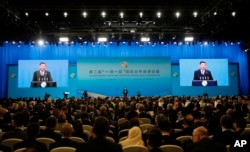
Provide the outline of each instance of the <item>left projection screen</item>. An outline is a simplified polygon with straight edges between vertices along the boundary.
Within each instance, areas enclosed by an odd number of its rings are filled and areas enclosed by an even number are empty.
[[[125,58],[121,57],[113,57],[111,58],[79,58],[77,63],[78,83],[78,87],[77,89],[79,93],[86,91],[91,95],[112,96],[122,96],[125,88],[128,90],[128,96],[135,96],[139,93],[143,96],[163,96],[171,94],[171,62],[169,57],[145,57],[141,58],[133,57],[129,57]]]
[[[56,86],[51,86],[54,87],[67,87],[68,85],[68,60],[19,60],[18,63],[18,88],[27,88],[32,87],[31,84],[33,82],[40,81],[40,77],[35,80],[34,81],[34,76],[35,72],[39,72],[40,64],[45,62],[46,66],[44,75],[45,79],[44,77],[45,80],[41,80],[41,81],[45,81],[52,82],[56,83]]]

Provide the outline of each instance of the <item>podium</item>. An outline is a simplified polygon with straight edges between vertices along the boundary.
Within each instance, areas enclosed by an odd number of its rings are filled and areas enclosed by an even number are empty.
[[[217,86],[217,80],[193,80],[192,82],[192,86]]]
[[[30,86],[33,87],[37,87],[38,88],[43,86],[44,84],[44,83],[45,82],[45,88],[46,87],[57,87],[57,83],[53,81],[46,81],[43,82],[39,81],[32,81]]]

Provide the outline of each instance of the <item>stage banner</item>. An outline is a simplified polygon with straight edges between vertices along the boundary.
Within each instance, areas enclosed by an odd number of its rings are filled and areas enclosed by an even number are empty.
[[[106,58],[79,58],[77,62],[78,89],[78,93],[82,93],[87,91],[89,96],[124,96],[123,91],[127,90],[129,96],[135,96],[139,95],[144,96],[163,96],[171,94],[171,62],[169,57],[108,57],[110,58],[104,57]]]

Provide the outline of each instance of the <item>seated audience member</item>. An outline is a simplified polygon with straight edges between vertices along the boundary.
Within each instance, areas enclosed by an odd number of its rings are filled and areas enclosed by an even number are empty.
[[[46,121],[46,128],[45,130],[41,130],[40,133],[41,134],[37,137],[44,137],[54,139],[56,141],[60,140],[61,139],[61,135],[60,134],[55,132],[55,128],[56,128],[57,121],[55,117],[49,117]]]
[[[245,130],[247,122],[246,123],[246,119],[242,118],[239,118],[235,119],[234,125],[234,129],[236,133],[240,136],[245,134]]]
[[[38,123],[32,123],[34,124],[29,124],[27,128],[27,134],[28,138],[25,140],[21,142],[14,145],[14,150],[21,148],[33,148],[37,150],[39,152],[47,152],[47,148],[45,144],[40,142],[36,140],[36,138],[39,133],[39,127],[40,127]]]
[[[188,114],[184,116],[183,123],[183,130],[177,133],[175,133],[175,137],[190,135],[191,136],[193,131],[194,121],[194,117],[190,114]]]
[[[208,131],[204,126],[200,126],[193,130],[192,137],[193,143],[188,144],[185,148],[184,146],[185,152],[226,152],[226,148],[223,144],[217,143],[209,139],[209,135]]]
[[[11,121],[12,121],[11,117],[10,112],[6,112],[4,111],[8,109],[3,109],[5,108],[1,109],[4,110],[1,112],[4,112],[3,115],[2,120],[0,117],[1,122],[0,120],[0,130],[1,128],[3,132],[7,132],[14,129],[14,126],[11,125]]]
[[[1,140],[7,139],[10,138],[16,138],[24,140],[27,139],[27,135],[25,131],[24,130],[24,121],[22,120],[25,120],[25,117],[23,113],[19,112],[15,114],[14,117],[14,126],[15,126],[14,130],[11,130],[7,132],[4,134],[3,135]]]
[[[65,123],[62,127],[61,131],[62,137],[61,139],[56,141],[56,142],[51,144],[49,149],[52,150],[54,148],[66,146],[67,147],[71,147],[76,148],[78,145],[78,143],[73,141],[70,139],[69,138],[70,136],[71,138],[74,131],[73,126],[69,123]]]
[[[128,124],[129,128],[131,128],[135,126],[138,126],[139,128],[140,124],[139,119],[137,118],[133,118],[129,120]],[[124,132],[119,133],[118,138],[119,139],[122,137],[124,137],[128,135],[128,131]]]
[[[126,139],[118,143],[121,144],[123,148],[127,146],[134,145],[139,145],[143,146],[145,145],[143,140],[142,137],[142,133],[141,128],[140,128],[136,126],[135,126],[130,129],[129,130],[128,135]]]
[[[163,114],[158,114],[156,117],[156,126],[161,130],[162,136],[162,144],[165,145],[174,145],[181,146],[181,142],[176,140],[177,139],[172,136],[171,135],[172,128],[170,123],[166,116]]]
[[[227,115],[223,115],[220,120],[220,121],[222,132],[213,136],[212,140],[216,142],[224,144],[226,147],[226,145],[230,145],[230,150],[233,147],[236,140],[239,139],[239,134],[238,136],[236,132],[234,132],[233,127],[233,120],[231,116]]]
[[[223,109],[224,108],[222,104],[220,104],[220,103],[216,105],[216,111],[209,120],[208,122],[208,126],[209,132],[212,136],[213,135],[217,134],[221,132],[220,119],[224,114]]]
[[[150,114],[146,113],[146,112],[145,108],[143,104],[140,104],[138,108],[139,112],[139,118],[147,118],[151,120],[152,122],[152,118]]]
[[[83,132],[84,130],[82,129],[84,129],[80,120],[75,120],[73,124],[74,131],[72,135],[75,137],[79,137],[83,139],[85,140],[83,141],[88,141],[88,135]]]
[[[131,112],[130,110],[126,116],[126,119],[129,120],[119,126],[117,127],[119,127],[119,131],[125,129],[130,129],[131,128],[130,125],[129,121],[134,118],[139,120],[139,115],[135,110],[131,110]]]
[[[121,145],[114,143],[106,139],[107,135],[109,131],[109,123],[107,119],[107,118],[100,116],[102,117],[97,117],[97,118],[94,123],[93,130],[93,139],[92,139],[85,143],[81,143],[77,148],[76,152],[122,152],[122,148]]]
[[[59,130],[60,131],[63,125],[67,122],[67,118],[64,112],[60,112],[57,119],[56,129],[54,130]]]
[[[156,127],[152,128],[151,128],[148,133],[147,146],[149,148],[149,152],[162,152],[162,149],[161,151],[160,147],[162,144],[162,136],[161,129],[160,129]]]

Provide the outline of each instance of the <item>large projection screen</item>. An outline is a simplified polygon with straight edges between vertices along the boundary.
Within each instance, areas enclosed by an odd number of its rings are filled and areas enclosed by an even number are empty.
[[[86,91],[90,94],[96,94],[106,96],[122,96],[124,87],[128,90],[128,96],[135,96],[139,93],[143,96],[162,96],[171,94],[171,62],[169,57],[142,57],[144,58],[132,57],[123,58],[121,57],[113,57],[109,58],[79,58],[77,63],[78,83],[78,92],[82,92]]]

